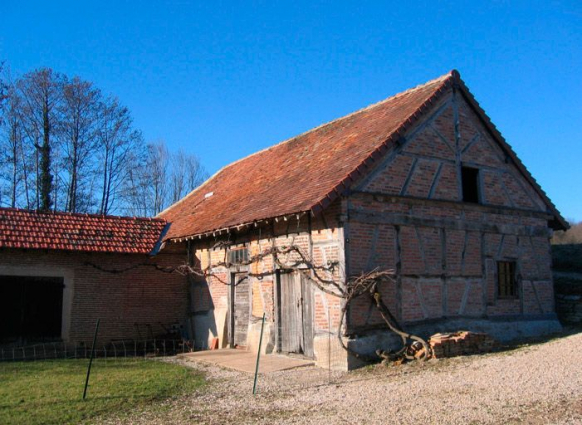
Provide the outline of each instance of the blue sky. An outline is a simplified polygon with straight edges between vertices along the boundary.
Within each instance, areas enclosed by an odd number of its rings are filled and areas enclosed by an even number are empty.
[[[131,109],[137,126],[149,141],[163,139],[173,148],[197,154],[211,173],[239,158],[443,74],[455,67],[515,151],[566,217],[582,221],[582,1],[547,1],[439,2],[322,2],[306,1],[220,2],[179,0],[155,1],[110,1],[88,2],[0,0],[0,56],[16,75],[43,66],[95,82],[105,92],[115,94]]]

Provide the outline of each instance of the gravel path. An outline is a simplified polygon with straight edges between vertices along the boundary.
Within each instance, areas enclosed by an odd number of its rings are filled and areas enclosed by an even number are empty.
[[[331,377],[327,371],[312,367],[268,374],[259,378],[259,395],[252,397],[252,376],[222,369],[194,364],[188,364],[206,373],[210,383],[200,392],[168,401],[156,409],[147,408],[122,419],[112,419],[111,423],[180,424],[268,423],[301,424],[361,423],[372,424],[400,423],[413,424],[519,424],[582,424],[582,332],[541,344],[524,347],[513,351],[484,355],[440,360],[389,367],[377,366],[349,373],[334,372]]]

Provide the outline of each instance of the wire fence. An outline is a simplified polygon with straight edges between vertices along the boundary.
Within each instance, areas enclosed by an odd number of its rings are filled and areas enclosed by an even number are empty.
[[[193,341],[174,339],[148,339],[144,340],[125,340],[112,342],[95,347],[95,357],[104,358],[137,357],[148,357],[169,356],[193,351]],[[91,347],[86,344],[74,344],[62,342],[49,342],[23,346],[12,346],[0,347],[0,361],[28,361],[58,359],[66,359],[89,358],[91,354]]]

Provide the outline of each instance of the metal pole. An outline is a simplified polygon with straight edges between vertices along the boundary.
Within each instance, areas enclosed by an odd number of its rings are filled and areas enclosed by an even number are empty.
[[[332,331],[331,326],[331,318],[329,304],[328,306],[328,353],[328,357],[329,383],[331,383],[331,335]]]
[[[259,344],[257,356],[256,366],[254,380],[253,391],[253,395],[257,394],[256,393],[257,380],[258,376],[259,364],[260,357],[262,344],[263,335],[265,320],[265,313],[263,313],[261,329]]]
[[[95,331],[91,350],[90,361],[88,367],[85,385],[83,395],[83,400],[85,400],[87,391],[92,364],[97,336],[100,322],[99,318],[96,323]]]

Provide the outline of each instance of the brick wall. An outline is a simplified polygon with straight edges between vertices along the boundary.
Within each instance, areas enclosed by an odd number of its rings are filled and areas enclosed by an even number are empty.
[[[348,268],[350,275],[377,268],[394,270],[394,280],[383,287],[383,299],[395,316],[405,323],[410,323],[457,317],[548,316],[554,312],[553,289],[546,208],[542,200],[496,143],[465,100],[452,92],[429,113],[424,121],[406,135],[402,144],[386,155],[386,159],[376,170],[356,184],[348,201]],[[516,299],[499,299],[497,292],[497,261],[516,261],[519,295]],[[369,300],[361,299],[354,304],[349,319],[349,328],[352,332],[382,324],[380,316],[369,308]],[[479,169],[479,205],[462,202],[461,165]],[[456,116],[459,124],[457,133],[455,129]]]
[[[69,342],[91,342],[96,320],[101,319],[99,341],[104,342],[114,339],[134,339],[150,337],[148,329],[155,335],[165,334],[162,324],[167,327],[174,323],[183,323],[187,314],[188,290],[185,276],[176,273],[168,274],[140,264],[154,264],[164,267],[173,267],[184,263],[184,256],[180,254],[163,252],[152,258],[146,255],[93,253],[82,253],[55,251],[18,250],[6,249],[0,251],[0,274],[23,275],[48,275],[65,277],[65,294],[71,299],[64,318]],[[88,263],[110,270],[119,270],[136,266],[131,271],[115,274],[99,270]]]
[[[230,240],[232,249],[244,247],[248,250],[250,256],[256,255],[274,246],[279,247],[298,246],[307,257],[312,257],[315,265],[325,265],[331,262],[339,263],[333,273],[320,272],[323,278],[343,282],[345,271],[343,249],[343,237],[339,225],[342,207],[339,199],[320,216],[310,219],[305,215],[288,217],[261,227],[251,227],[211,240],[193,240],[192,245],[196,258],[202,269],[212,266],[212,275],[204,281],[211,295],[211,302],[208,306],[209,314],[217,327],[208,334],[209,338],[219,337],[221,346],[225,346],[224,340],[227,336],[230,287],[223,282],[230,282],[230,273],[235,272],[250,272],[249,282],[250,300],[249,331],[253,329],[252,325],[259,322],[264,312],[266,316],[267,325],[271,327],[274,346],[280,324],[278,315],[276,267],[271,256],[267,256],[247,267],[239,268],[215,267],[219,263],[224,262],[226,252],[223,248],[214,249],[216,242]],[[303,319],[312,323],[314,335],[328,331],[330,319],[332,324],[332,329],[337,329],[340,317],[341,298],[326,294],[312,284],[306,296],[313,307],[312,316]],[[292,264],[300,258],[294,254],[280,255],[280,260],[285,264]],[[198,321],[207,328],[207,315],[204,320]],[[249,344],[255,338],[249,335]]]
[[[405,323],[428,322],[448,318],[550,317],[553,313],[553,285],[550,272],[548,217],[544,202],[496,143],[465,100],[451,92],[387,155],[377,169],[353,185],[349,194],[326,209],[323,215],[309,220],[306,215],[292,216],[262,225],[246,227],[191,242],[197,260],[203,269],[224,260],[225,249],[212,249],[216,242],[229,241],[236,247],[246,247],[252,256],[270,247],[296,245],[312,258],[317,266],[338,260],[339,266],[329,277],[339,282],[374,268],[394,270],[394,279],[381,285],[383,300],[398,319]],[[243,270],[262,275],[249,277],[249,330],[265,311],[273,344],[278,336],[277,282],[272,257],[267,257]],[[214,276],[205,280],[210,295],[204,327],[209,321],[216,324],[209,337],[226,338],[229,286],[224,284],[236,268],[213,267]],[[314,337],[326,335],[331,315],[332,331],[338,327],[343,300],[312,287],[310,295],[313,305],[312,321]],[[350,306],[347,327],[350,334],[384,324],[380,316],[364,296]],[[499,299],[497,292],[497,261],[516,261],[520,296],[515,299]],[[479,169],[479,205],[462,202],[461,166]],[[284,262],[297,260],[291,254]]]

